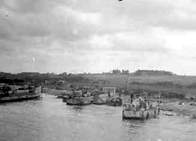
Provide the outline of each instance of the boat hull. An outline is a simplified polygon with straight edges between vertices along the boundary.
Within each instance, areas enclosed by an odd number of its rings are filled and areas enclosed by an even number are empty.
[[[13,102],[27,100],[35,99],[40,98],[41,94],[41,87],[36,87],[36,88],[30,91],[31,90],[17,90],[14,92],[15,91],[11,91],[12,93],[11,92],[8,96],[6,95],[7,96],[4,95],[0,97],[0,103],[9,102]]]
[[[67,99],[66,101],[67,105],[87,105],[92,104],[93,100],[93,97],[74,97],[76,98]]]
[[[21,101],[26,100],[36,99],[40,98],[40,94],[35,94],[37,95],[23,96],[18,96],[4,97],[0,98],[0,103],[11,102]]]
[[[125,119],[141,120],[151,119],[152,118],[156,118],[158,115],[159,114],[158,109],[151,109],[147,110],[134,111],[130,110],[123,110],[122,114],[122,118]]]
[[[67,102],[67,100],[71,99],[70,96],[63,96],[62,98],[63,102]]]
[[[102,99],[99,97],[98,98],[94,98],[93,100],[93,104],[99,105],[103,105],[106,104],[106,100]]]
[[[95,95],[93,99],[93,104],[99,105],[103,105],[106,104],[106,103],[108,96],[107,94],[98,94],[100,95]]]
[[[119,97],[112,97],[114,98],[109,98],[107,101],[107,105],[112,106],[121,106],[122,104],[122,99]]]

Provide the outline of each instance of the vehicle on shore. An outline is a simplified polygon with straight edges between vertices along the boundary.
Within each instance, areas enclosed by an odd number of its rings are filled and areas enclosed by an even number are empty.
[[[40,97],[41,93],[41,86],[37,87],[33,86],[22,86],[4,85],[0,87],[0,103],[7,102],[17,101],[26,100],[35,99]]]

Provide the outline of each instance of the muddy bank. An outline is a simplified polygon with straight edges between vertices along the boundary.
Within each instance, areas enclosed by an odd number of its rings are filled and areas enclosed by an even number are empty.
[[[177,100],[179,101],[173,101],[162,103],[160,105],[160,109],[163,111],[168,111],[176,113],[177,115],[181,115],[190,116],[192,118],[196,119],[196,102],[190,101],[181,101]]]

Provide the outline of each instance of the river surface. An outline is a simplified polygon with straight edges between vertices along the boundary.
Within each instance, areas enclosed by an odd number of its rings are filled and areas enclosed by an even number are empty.
[[[167,116],[161,115],[158,119],[154,119],[146,121],[136,121],[122,120],[121,114],[122,112],[122,107],[117,107],[94,105],[85,106],[81,107],[75,106],[69,106],[63,103],[61,99],[56,99],[54,96],[44,95],[42,99],[29,101],[0,104],[0,141],[196,141],[196,120],[191,120],[187,117],[175,116]]]

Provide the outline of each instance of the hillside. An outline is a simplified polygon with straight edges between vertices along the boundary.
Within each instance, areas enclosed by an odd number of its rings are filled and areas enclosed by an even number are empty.
[[[133,73],[127,73],[127,71],[115,71],[115,73],[111,73],[89,74],[71,74],[63,73],[59,74],[49,73],[42,73],[26,72],[15,74],[6,73],[0,72],[0,83],[17,84],[27,83],[31,83],[48,87],[61,89],[65,89],[71,86],[89,86],[96,87],[113,86],[129,90],[138,89],[148,90],[153,91],[168,91],[180,93],[183,93],[187,95],[196,95],[196,76],[184,76],[176,75],[170,72],[165,71],[143,70],[139,70]]]
[[[196,76],[186,76],[174,75],[173,73],[169,73],[155,72],[155,74],[152,74],[152,72],[147,71],[148,73],[147,74],[145,70],[145,73],[140,73],[139,75],[136,71],[136,73],[126,74],[86,74],[82,76],[88,79],[93,80],[99,82],[105,82],[105,84],[101,84],[99,85],[106,86],[115,86],[128,89],[131,90],[136,89],[140,89],[152,91],[165,91],[172,92],[181,93],[185,94],[189,96],[195,96],[196,94]]]
[[[136,75],[134,76],[170,76],[174,75],[172,72],[160,70],[138,70],[132,74]]]

